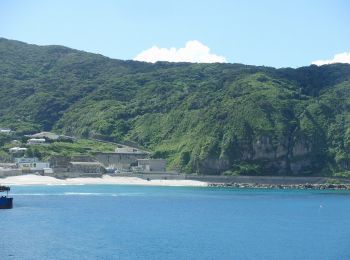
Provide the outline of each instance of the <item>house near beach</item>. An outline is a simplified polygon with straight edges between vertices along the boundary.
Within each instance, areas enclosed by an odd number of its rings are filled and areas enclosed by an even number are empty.
[[[75,139],[74,137],[63,135],[59,135],[55,133],[51,132],[47,132],[43,131],[45,132],[41,132],[29,135],[25,135],[28,137],[36,139],[44,139],[50,141],[74,141]]]
[[[48,168],[50,168],[50,166],[49,162],[43,162],[38,160],[38,158],[34,157],[30,158],[24,157],[20,157],[22,158],[15,158],[15,161],[17,168],[21,169],[23,171],[43,171]]]
[[[99,162],[104,165],[104,167],[116,169],[129,169],[132,164],[138,165],[137,164],[137,159],[147,158],[149,155],[149,153],[132,147],[117,147],[114,152],[100,152],[95,154],[95,159]]]
[[[0,133],[5,134],[11,134],[12,132],[12,130],[10,129],[0,128]]]
[[[27,150],[27,148],[23,147],[13,147],[9,149],[9,152],[12,154],[21,153],[25,153]]]
[[[32,138],[28,140],[27,143],[29,145],[38,145],[43,144],[47,141],[43,138]]]
[[[41,132],[39,133],[34,134],[30,135],[29,136],[29,137],[34,138],[46,139],[54,141],[59,139],[59,135],[56,134],[51,132]]]

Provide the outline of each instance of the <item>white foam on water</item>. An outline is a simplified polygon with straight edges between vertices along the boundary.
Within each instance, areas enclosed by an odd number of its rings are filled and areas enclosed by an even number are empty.
[[[102,193],[86,192],[64,192],[64,195],[73,196],[111,196],[115,194],[113,193]]]
[[[13,193],[10,195],[17,196],[110,196],[114,197],[125,196],[141,196],[145,194],[141,193],[106,193],[88,192],[66,192],[62,193]]]
[[[145,195],[142,193],[106,193],[88,192],[64,192],[64,195],[71,196],[111,196],[115,197],[120,196],[138,196]]]
[[[16,196],[58,196],[63,194],[51,193],[52,194],[48,193],[11,193],[11,195]]]

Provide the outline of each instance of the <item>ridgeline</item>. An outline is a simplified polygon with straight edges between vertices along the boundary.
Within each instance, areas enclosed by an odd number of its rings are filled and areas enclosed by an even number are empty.
[[[295,69],[250,66],[239,64],[203,64],[158,62],[154,64],[132,61],[115,60],[99,55],[75,50],[60,46],[38,46],[0,38],[0,125],[14,129],[19,133],[28,133],[44,130],[86,138],[91,137],[118,142],[131,141],[153,152],[153,158],[167,158],[170,167],[188,173],[239,175],[257,175],[350,176],[350,64],[340,64],[303,67]]]

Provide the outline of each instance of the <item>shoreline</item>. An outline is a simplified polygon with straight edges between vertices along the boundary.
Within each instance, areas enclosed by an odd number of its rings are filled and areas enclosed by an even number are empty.
[[[88,177],[74,178],[58,179],[53,177],[47,176],[43,176],[32,174],[16,176],[7,177],[3,179],[0,179],[0,184],[3,185],[19,186],[28,185],[94,185],[132,185],[155,186],[168,186],[197,187],[208,187],[208,183],[200,181],[194,180],[184,180],[186,179],[178,180],[156,179],[149,180],[136,177],[130,177],[126,176],[122,177],[118,176],[113,176],[105,175],[100,178],[96,177]]]
[[[330,179],[317,177],[308,178],[302,177],[278,177],[242,176],[233,178],[229,178],[222,176],[221,178],[212,176],[196,176],[176,175],[172,176],[166,175],[139,175],[116,175],[118,176],[103,175],[100,177],[82,177],[66,178],[62,179],[51,176],[44,176],[36,174],[27,174],[25,175],[8,176],[4,178],[0,178],[0,185],[22,186],[25,185],[87,185],[131,185],[154,186],[192,187],[209,187],[245,189],[278,189],[282,190],[286,189],[315,190],[350,190],[350,183],[347,179],[343,182],[335,183],[329,182]]]

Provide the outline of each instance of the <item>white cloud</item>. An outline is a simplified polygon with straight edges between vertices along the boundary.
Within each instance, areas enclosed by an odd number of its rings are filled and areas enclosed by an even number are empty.
[[[345,52],[343,53],[335,54],[333,58],[334,59],[326,60],[317,60],[312,62],[312,64],[319,66],[327,64],[340,63],[349,63],[350,65],[350,52]]]
[[[157,46],[153,46],[152,48],[145,50],[138,54],[133,60],[149,62],[153,63],[158,61],[181,62],[206,63],[213,63],[217,62],[222,63],[226,63],[227,61],[225,57],[210,53],[210,48],[195,39],[186,43],[185,47],[176,49],[175,47],[169,48],[161,48]]]

